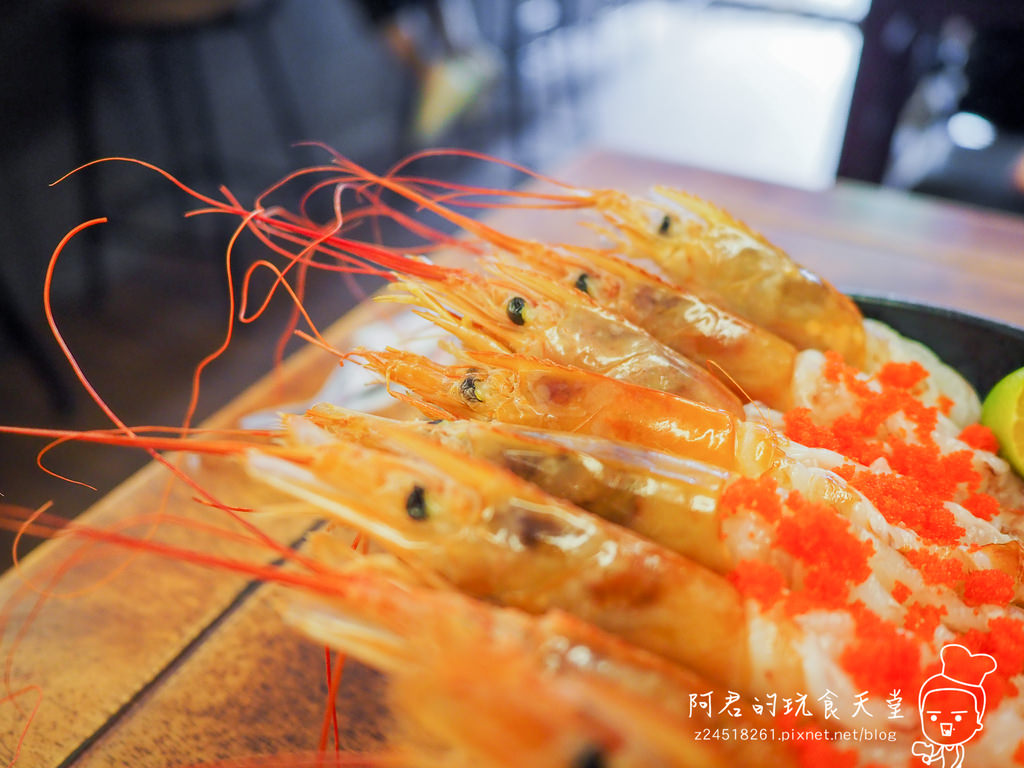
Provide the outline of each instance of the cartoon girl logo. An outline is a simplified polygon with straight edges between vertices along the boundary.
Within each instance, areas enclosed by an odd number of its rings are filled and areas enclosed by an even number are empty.
[[[964,745],[983,729],[982,719],[985,711],[986,698],[982,683],[985,677],[997,668],[995,659],[987,654],[972,654],[964,645],[950,644],[942,648],[940,654],[942,671],[926,680],[920,689],[919,704],[923,735],[927,741],[915,741],[912,747],[912,754],[921,758],[925,764],[942,766],[942,768],[960,768],[964,761]]]

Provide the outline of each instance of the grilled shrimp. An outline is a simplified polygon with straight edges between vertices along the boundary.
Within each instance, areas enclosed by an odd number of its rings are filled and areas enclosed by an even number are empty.
[[[699,361],[712,360],[726,370],[752,398],[762,398],[777,406],[785,406],[793,364],[793,347],[771,333],[722,308],[727,305],[688,293],[624,262],[592,251],[589,256],[600,261],[606,284],[599,293],[588,290],[587,279],[595,276],[571,267],[573,285],[596,298],[598,304],[648,331],[653,337],[680,353]],[[413,201],[505,251],[517,256],[556,279],[564,277],[565,257],[553,248],[510,236],[441,204],[415,187],[391,177],[379,177],[343,160],[342,165],[355,170],[366,179]],[[575,303],[571,296],[563,293],[556,299],[569,307]],[[583,206],[583,198],[577,197],[572,202]],[[595,192],[594,201],[608,197]],[[592,334],[594,330],[588,327],[584,332]],[[555,358],[560,362],[570,362],[562,358]]]
[[[402,453],[386,453],[341,440],[299,418],[291,423],[291,440],[310,449],[306,459],[296,463],[280,451],[273,457],[254,452],[249,458],[252,476],[309,504],[312,512],[364,533],[415,569],[441,577],[466,593],[534,613],[561,609],[743,694],[752,697],[773,689],[787,696],[811,686],[854,695],[856,685],[882,696],[871,676],[851,677],[842,666],[848,654],[878,653],[863,648],[857,630],[867,619],[851,605],[844,605],[845,588],[839,600],[764,602],[745,598],[746,593],[726,579],[677,554],[551,496],[502,469],[447,449],[424,437],[396,431],[387,437],[403,447]],[[898,670],[909,686],[931,652],[926,641],[898,630],[889,621],[889,640]],[[831,574],[829,586],[857,587],[871,576],[868,568]],[[803,615],[794,620],[792,610],[800,605]]]
[[[383,352],[360,350],[352,353],[391,384],[401,384],[411,392],[402,396],[431,417],[482,419],[569,432],[580,432],[662,450],[755,476],[768,469],[775,457],[774,433],[769,428],[737,419],[732,414],[670,394],[616,380],[587,371],[526,357],[497,353],[466,353],[467,365],[443,366],[421,356],[390,348]]]
[[[464,420],[434,422],[393,420],[318,404],[303,417],[342,440],[356,442],[378,450],[400,451],[401,446],[388,437],[396,430],[425,435],[451,449],[504,468],[557,497],[659,543],[719,573],[727,573],[735,563],[723,538],[718,512],[721,494],[736,475],[712,465],[587,435],[532,429],[513,425]]]
[[[602,197],[601,212],[614,229],[601,230],[629,254],[655,261],[676,282],[791,342],[796,348],[838,352],[849,365],[874,373],[888,362],[917,361],[931,373],[923,396],[930,405],[945,399],[952,402],[951,417],[962,426],[976,421],[981,410],[977,396],[966,380],[928,349],[901,336],[880,322],[865,321],[855,303],[826,281],[795,263],[786,253],[717,206],[680,191],[659,187],[656,192],[701,220],[683,219],[674,212],[614,192]]]
[[[854,302],[825,280],[796,264],[786,253],[718,207],[680,191],[659,187],[654,191],[699,219],[683,218],[679,215],[619,193],[603,194],[598,210],[615,229],[609,232],[629,254],[653,260],[677,283],[704,294],[732,311],[786,339],[800,349],[809,348],[838,351],[851,365],[862,366],[865,358],[865,334],[861,314]]]
[[[897,582],[910,590],[916,603],[943,609],[941,624],[960,631],[981,627],[990,615],[1014,613],[991,605],[983,615],[967,604],[947,585],[928,583],[904,555],[904,551],[940,558],[953,556],[971,570],[997,563],[1009,574],[1019,567],[1019,547],[1007,544],[982,546],[978,553],[961,558],[947,548],[931,547],[908,531],[891,526],[866,499],[844,491],[841,479],[830,473],[780,461],[759,482],[760,499],[747,502],[747,484],[735,474],[704,463],[590,436],[474,421],[396,421],[321,404],[304,417],[341,439],[392,452],[402,447],[389,437],[397,430],[425,435],[452,449],[505,468],[555,496],[630,529],[721,574],[729,575],[742,560],[757,560],[778,567],[788,588],[797,588],[806,580],[803,572],[807,565],[779,544],[779,525],[814,527],[823,546],[815,558],[827,561],[830,552],[852,547],[868,553],[871,575],[856,588],[854,597],[864,602],[877,616],[903,623],[907,607],[891,596]]]
[[[656,339],[699,363],[709,361],[721,367],[746,395],[781,410],[789,408],[792,401],[791,387],[797,349],[787,341],[708,300],[667,281],[608,251],[594,248],[565,247],[558,249],[541,244],[524,242],[514,253],[518,259],[590,296],[601,306],[609,308],[647,331]]]
[[[713,712],[691,719],[691,696],[727,693],[687,670],[623,642],[564,612],[553,611],[537,616],[486,604],[446,588],[431,588],[411,581],[407,571],[377,555],[350,563],[338,577],[339,599],[289,597],[285,617],[307,634],[388,673],[390,710],[399,721],[400,737],[415,746],[416,765],[473,766],[630,766],[719,766],[796,765],[795,756],[778,744],[753,741],[701,742],[693,740],[694,726],[745,728],[771,727],[771,722],[748,713],[738,718]],[[321,543],[336,541],[321,534]]]
[[[1020,542],[978,519],[961,506],[949,506],[962,541],[924,541],[920,535],[887,518],[832,472],[810,472],[802,464],[821,460],[820,455],[778,435],[763,426],[671,395],[615,381],[595,374],[522,357],[491,353],[469,355],[474,365],[445,367],[411,353],[389,350],[385,352],[360,352],[370,368],[412,392],[405,396],[431,416],[473,418],[569,432],[577,432],[622,441],[708,463],[747,477],[759,477],[769,471],[788,488],[809,489],[809,497],[827,502],[860,528],[869,531],[900,552],[926,551],[939,558],[952,558],[970,572],[996,570],[1005,575],[1012,598],[1023,603],[1022,567],[1024,555]],[[823,463],[834,465],[836,455],[826,451]]]
[[[388,297],[420,308],[418,312],[458,337],[468,349],[505,351],[533,356],[594,371],[616,379],[680,395],[739,415],[742,411],[739,399],[707,371],[628,321],[600,307],[588,297],[541,274],[498,264],[490,265],[502,278],[496,280],[460,270],[447,270],[443,279],[410,279],[395,286],[404,292]]]
[[[660,187],[656,191],[702,221],[686,220],[675,214],[662,212],[655,223],[650,214],[663,208],[612,190],[580,190],[564,197],[566,207],[595,209],[620,233],[619,242],[629,254],[654,260],[679,284],[773,332],[800,348],[835,349],[852,365],[862,366],[865,355],[865,335],[861,314],[854,302],[820,277],[794,263],[788,255],[724,211],[693,196]],[[449,209],[414,187],[389,176],[377,176],[344,159],[339,162],[368,182],[399,194],[502,248],[514,251],[521,242]],[[551,201],[557,196],[544,195]]]
[[[408,442],[419,440],[422,447],[415,459],[338,441],[309,424],[294,421],[292,435],[301,444],[318,444],[318,450],[303,464],[255,453],[251,456],[252,477],[301,499],[332,520],[356,528],[416,567],[435,572],[470,594],[496,599],[534,613],[559,607],[675,660],[725,685],[751,687],[751,664],[743,630],[744,614],[740,597],[727,581],[686,559],[559,500],[507,472],[410,434],[400,438]],[[726,631],[707,630],[709,621]]]

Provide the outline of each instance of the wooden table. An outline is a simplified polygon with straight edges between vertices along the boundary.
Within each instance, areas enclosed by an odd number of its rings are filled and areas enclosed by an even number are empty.
[[[33,594],[10,572],[0,583],[7,633],[2,657],[10,660],[10,692],[37,685],[0,704],[0,760],[7,761],[41,692],[41,703],[21,750],[19,766],[174,766],[255,753],[310,750],[317,745],[324,702],[323,651],[281,625],[264,586],[164,559],[89,549],[58,589],[91,587],[68,599],[50,599],[36,612]],[[656,183],[682,187],[722,204],[788,250],[798,260],[850,292],[894,296],[956,308],[1024,327],[1024,220],[846,182],[825,193],[813,194],[610,152],[597,151],[581,156],[558,175],[578,185],[616,187],[639,193]],[[166,472],[153,464],[109,494],[82,518],[103,527],[158,509],[167,494],[166,509],[197,518],[205,513],[180,486],[168,487]],[[259,383],[213,419],[214,426],[232,426],[245,412],[312,395],[336,362],[327,354],[311,347],[292,358],[278,375]],[[341,702],[343,743],[353,748],[373,748],[385,721],[380,704],[381,680],[366,670],[350,675]],[[491,219],[511,232],[559,241],[571,236],[570,217],[507,210]],[[273,504],[276,500],[248,490],[232,470],[215,464],[198,468],[199,477],[236,503]],[[29,555],[21,573],[40,585],[66,560],[76,544],[54,540]],[[351,332],[381,307],[366,304],[340,321],[329,334],[343,349]],[[299,538],[307,521],[274,521],[273,533],[286,541]],[[213,546],[192,531],[175,537],[185,546]],[[220,542],[219,552],[251,559],[258,553]],[[32,620],[12,651],[12,629]],[[122,563],[116,576],[106,577],[112,560]]]

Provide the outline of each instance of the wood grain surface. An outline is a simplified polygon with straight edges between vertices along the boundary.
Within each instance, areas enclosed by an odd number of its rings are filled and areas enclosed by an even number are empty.
[[[188,765],[244,755],[307,750],[316,746],[324,704],[323,651],[285,628],[268,600],[266,587],[164,558],[137,556],[65,540],[46,543],[0,581],[8,694],[18,694],[0,702],[0,762],[10,760],[23,736],[18,766],[132,766],[136,768]],[[613,152],[597,151],[581,156],[557,174],[576,185],[644,192],[655,183],[680,187],[719,203],[789,251],[795,259],[849,292],[896,297],[955,308],[1024,327],[1024,220],[855,184],[841,184],[826,193],[812,194]],[[209,514],[182,485],[169,482],[168,470],[153,464],[102,499],[82,520],[102,528],[134,521],[130,531],[143,535],[160,510],[197,519]],[[257,384],[212,420],[211,426],[234,426],[245,413],[311,397],[337,362],[330,354],[310,346],[288,361],[280,371]],[[386,729],[379,678],[362,669],[349,676],[341,710],[344,743],[356,749],[374,748]],[[254,490],[236,466],[223,459],[189,464],[199,480],[231,504],[255,506],[284,504],[264,490]],[[506,210],[489,216],[494,225],[537,240],[563,241],[581,236],[573,214]],[[270,562],[273,553],[172,528],[160,536],[184,546],[199,546],[233,557]],[[330,340],[344,350],[354,331],[388,310],[371,302],[357,308],[328,331]],[[270,523],[270,532],[282,541],[296,541],[311,521],[283,516]],[[75,594],[38,601],[38,588]]]

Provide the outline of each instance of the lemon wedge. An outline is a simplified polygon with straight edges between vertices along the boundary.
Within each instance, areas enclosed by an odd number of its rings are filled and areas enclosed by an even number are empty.
[[[1021,368],[1000,380],[985,398],[982,408],[981,423],[992,431],[999,440],[1002,455],[1014,468],[1018,473],[1024,476],[1024,368]]]

